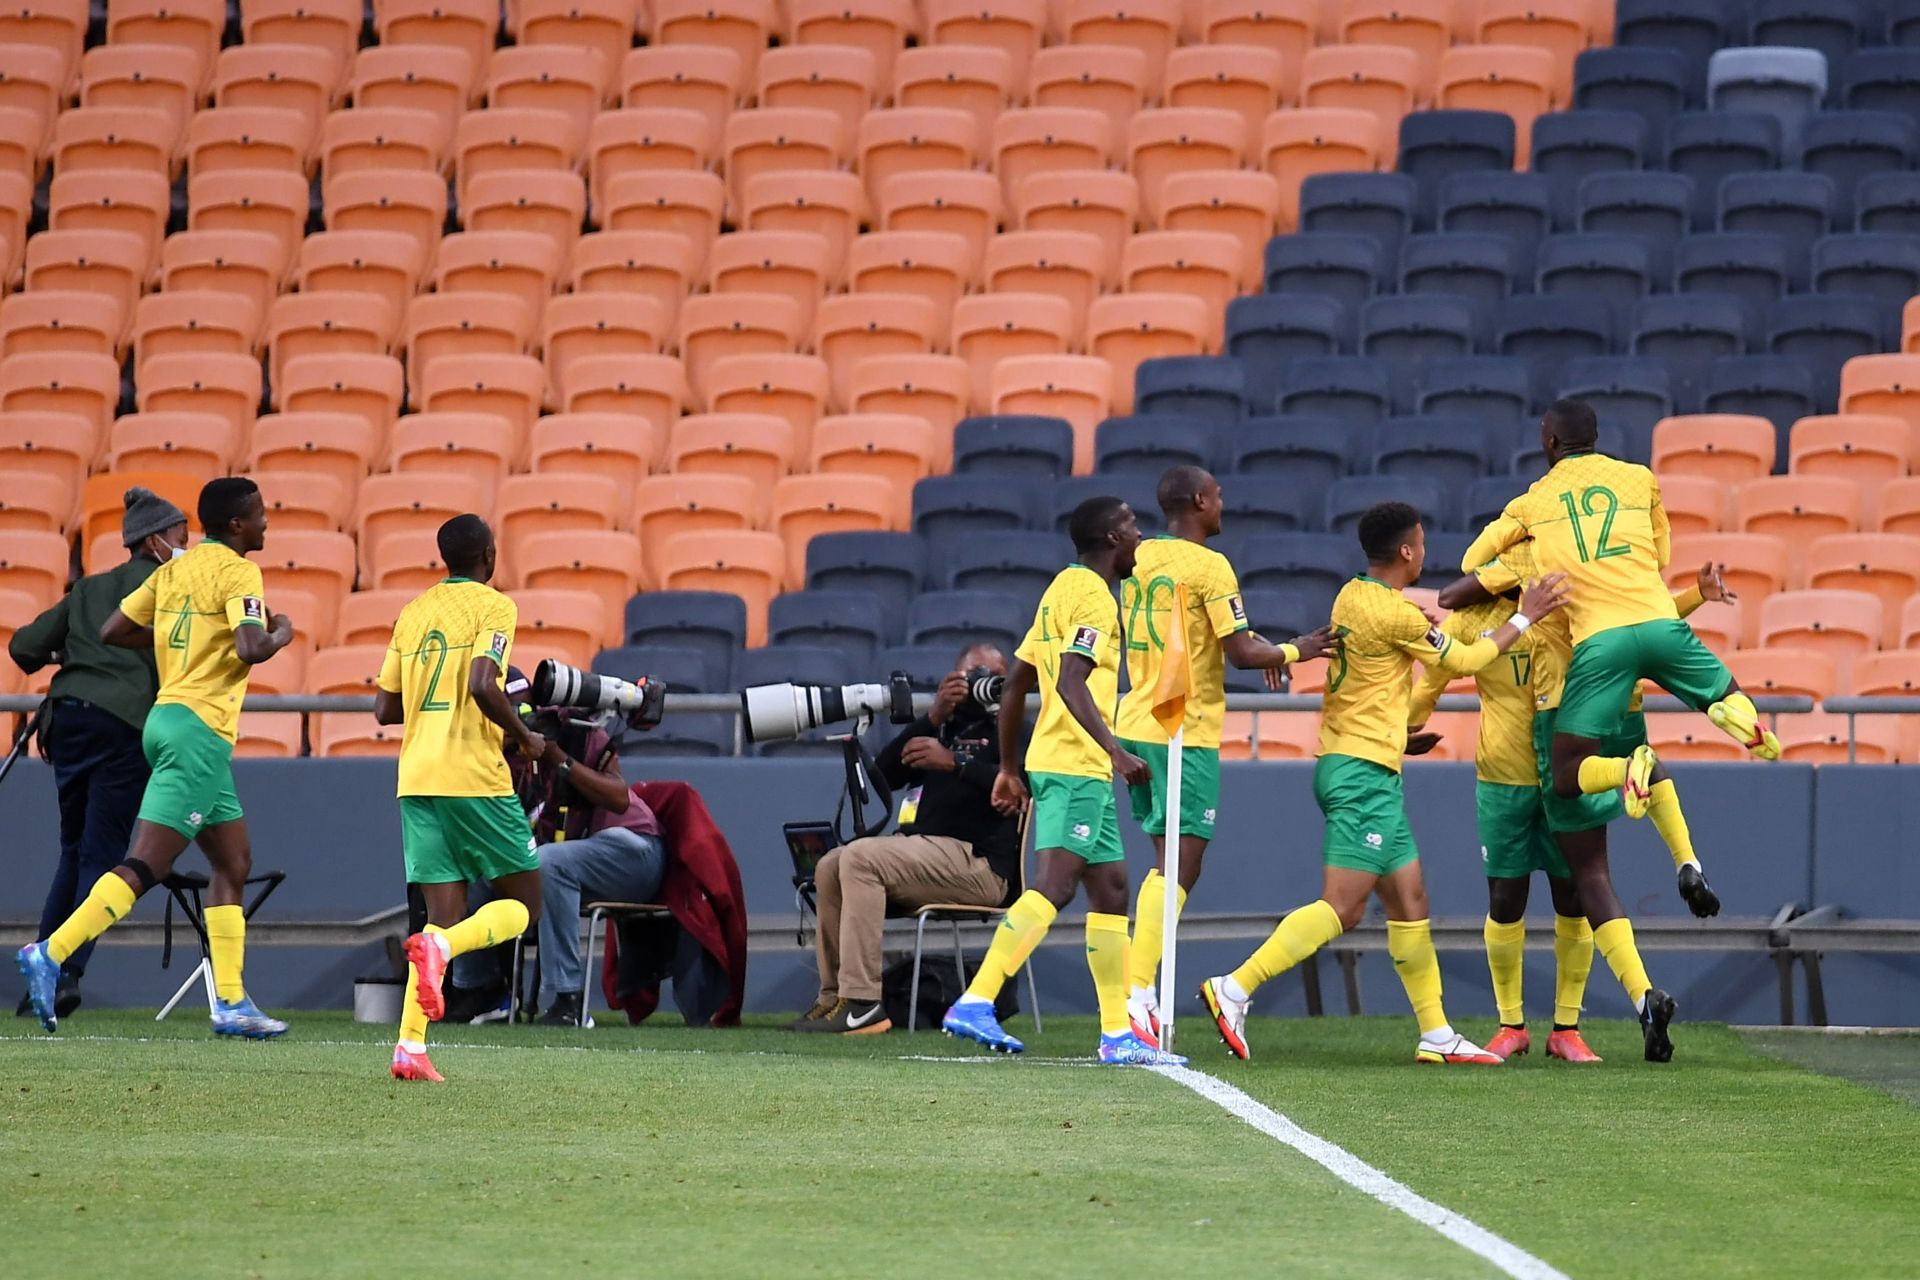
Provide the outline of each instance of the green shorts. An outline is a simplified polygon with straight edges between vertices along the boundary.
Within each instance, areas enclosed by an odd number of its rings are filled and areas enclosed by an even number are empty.
[[[1676,619],[1652,621],[1598,632],[1575,645],[1565,682],[1558,719],[1560,733],[1603,740],[1618,731],[1636,686],[1643,679],[1650,679],[1694,709],[1702,712],[1728,688],[1732,677],[1723,663],[1702,643],[1687,624]]]
[[[1124,861],[1111,780],[1034,771],[1029,777],[1033,799],[1034,846],[1037,850],[1063,848],[1091,865]]]
[[[1491,878],[1527,878],[1535,871],[1543,871],[1552,877],[1570,878],[1570,871],[1550,833],[1540,788],[1479,781],[1476,786],[1477,823],[1485,874]]]
[[[1212,840],[1219,797],[1219,753],[1217,748],[1183,747],[1180,834]],[[1132,817],[1149,836],[1164,836],[1166,824],[1166,797],[1169,744],[1121,740],[1125,749],[1148,762],[1154,773],[1148,784],[1129,788]]]
[[[212,730],[192,709],[178,704],[161,704],[151,708],[142,733],[142,749],[152,769],[137,818],[169,828],[192,841],[205,828],[238,820],[244,815],[234,787],[231,768],[233,745]]]
[[[1549,831],[1556,833],[1572,833],[1603,827],[1624,814],[1624,801],[1617,789],[1598,794],[1563,797],[1554,792],[1552,768],[1552,740],[1557,724],[1557,709],[1544,709],[1536,712],[1533,724],[1533,741],[1540,784],[1539,795]],[[1637,713],[1622,720],[1623,734],[1630,723],[1636,723],[1644,736],[1644,717]],[[1621,754],[1629,754],[1634,744],[1630,744]]]
[[[411,883],[428,884],[496,879],[510,874],[538,870],[538,862],[532,830],[516,796],[400,796],[403,848],[407,880]]]
[[[1319,758],[1314,775],[1314,796],[1326,820],[1322,859],[1327,866],[1356,870],[1384,876],[1417,859],[1418,853],[1405,813],[1401,774],[1376,763],[1348,756],[1330,755]]]

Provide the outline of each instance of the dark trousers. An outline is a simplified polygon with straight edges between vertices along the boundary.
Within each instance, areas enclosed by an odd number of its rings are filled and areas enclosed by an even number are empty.
[[[47,732],[47,750],[55,775],[60,813],[60,858],[43,908],[38,937],[44,940],[73,912],[100,876],[125,859],[150,770],[141,745],[141,733],[117,717],[84,703],[62,702],[55,705]],[[62,966],[63,975],[79,979],[95,946],[90,942],[76,950]]]

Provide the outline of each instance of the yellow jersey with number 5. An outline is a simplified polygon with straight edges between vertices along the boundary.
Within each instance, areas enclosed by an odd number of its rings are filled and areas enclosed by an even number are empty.
[[[401,695],[405,715],[397,794],[401,796],[501,796],[514,794],[503,752],[504,732],[486,717],[468,692],[469,665],[477,659],[493,662],[503,685],[517,621],[517,607],[509,597],[480,582],[452,577],[428,589],[401,610],[377,682],[380,689]]]
[[[259,567],[223,542],[208,538],[160,567],[120,602],[119,611],[136,624],[152,627],[159,684],[156,705],[178,704],[192,709],[210,729],[230,743],[237,742],[238,717],[247,691],[251,667],[238,657],[233,636],[241,626],[268,626],[268,614],[263,598],[263,579]]]
[[[1117,712],[1120,633],[1117,604],[1107,581],[1088,567],[1075,563],[1062,570],[1044,593],[1030,629],[1015,654],[1037,670],[1041,706],[1025,757],[1026,771],[1111,779],[1112,763],[1105,750],[1081,727],[1055,688],[1063,656],[1072,655],[1088,659],[1093,665],[1086,682],[1094,704],[1111,729]]]
[[[1655,477],[1648,468],[1594,453],[1567,456],[1506,507],[1505,512],[1482,532],[1463,557],[1462,570],[1471,572],[1525,539],[1532,538],[1534,567],[1539,574],[1566,573],[1570,578],[1568,612],[1574,644],[1603,630],[1678,617],[1674,602],[1661,574],[1671,558],[1670,531]]]

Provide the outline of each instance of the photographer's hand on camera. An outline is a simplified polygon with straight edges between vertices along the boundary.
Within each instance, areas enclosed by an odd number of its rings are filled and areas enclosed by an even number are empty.
[[[937,688],[933,705],[926,717],[934,727],[942,726],[968,698],[968,680],[966,674],[956,671],[945,676]]]

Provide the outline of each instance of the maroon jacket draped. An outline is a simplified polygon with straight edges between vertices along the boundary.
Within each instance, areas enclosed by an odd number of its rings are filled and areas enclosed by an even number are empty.
[[[661,902],[669,908],[678,927],[694,939],[727,973],[730,996],[710,1020],[713,1027],[738,1025],[743,1004],[747,961],[747,920],[741,876],[731,848],[698,792],[682,781],[635,782],[630,790],[658,817],[667,859]],[[659,1004],[658,984],[649,984],[626,993],[624,1000],[617,992],[618,964],[617,930],[608,929],[602,976],[602,989],[609,1006],[624,1010],[635,1025],[650,1015]]]

